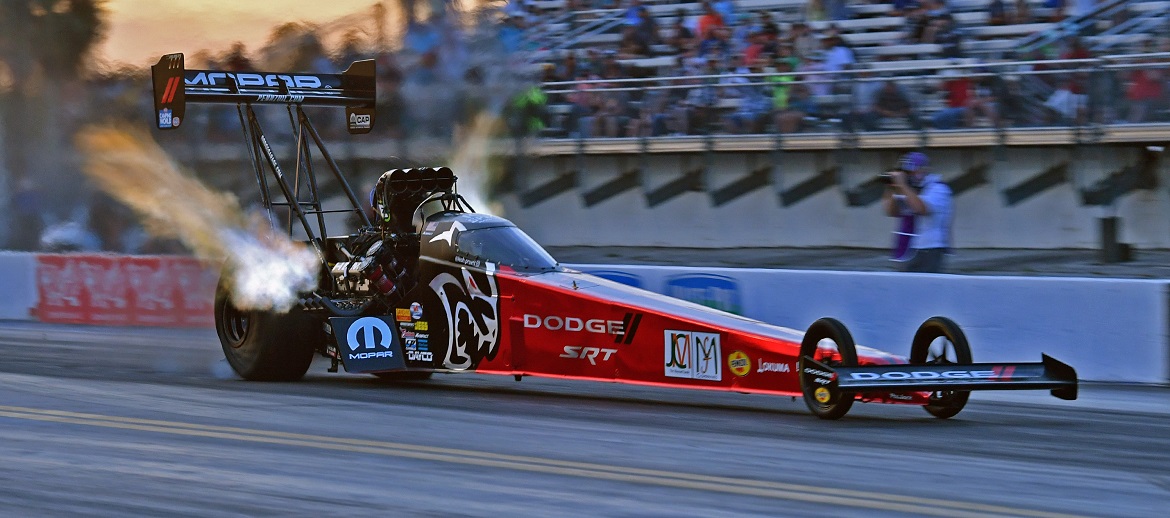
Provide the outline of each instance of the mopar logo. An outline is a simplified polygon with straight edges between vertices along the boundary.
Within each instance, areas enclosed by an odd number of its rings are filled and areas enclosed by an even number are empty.
[[[187,85],[198,86],[226,86],[228,77],[234,78],[240,87],[256,86],[277,87],[279,82],[284,82],[288,87],[310,89],[323,88],[320,78],[310,75],[265,74],[249,73],[199,72],[192,79],[184,81]]]
[[[858,380],[918,380],[941,379],[985,379],[998,377],[996,372],[991,370],[983,371],[955,370],[943,372],[917,371],[908,372],[898,371],[879,373],[871,373],[867,372],[855,373],[850,373],[851,379]]]
[[[707,274],[691,274],[673,277],[666,282],[665,295],[697,303],[712,308],[737,314],[741,313],[742,309],[738,284],[735,279],[723,276]]]
[[[390,347],[391,341],[391,330],[388,324],[380,319],[373,317],[363,317],[352,324],[347,331],[346,341],[351,351],[355,351],[360,348],[374,349],[380,346],[384,348]],[[362,340],[358,341],[360,332]],[[374,335],[377,330],[378,336]]]

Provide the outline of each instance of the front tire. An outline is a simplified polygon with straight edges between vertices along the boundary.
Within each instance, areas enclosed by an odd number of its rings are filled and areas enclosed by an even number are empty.
[[[841,418],[850,410],[854,402],[855,393],[841,393],[831,394],[827,401],[823,402],[818,400],[816,391],[824,387],[805,385],[803,358],[809,357],[830,367],[841,366],[858,366],[858,360],[855,343],[849,331],[840,321],[830,318],[820,318],[807,329],[801,344],[799,373],[805,402],[812,413],[821,419],[834,420]],[[831,341],[835,347],[821,347],[820,342],[827,339]]]
[[[222,276],[215,295],[215,325],[226,359],[236,373],[244,379],[252,381],[293,381],[301,379],[309,368],[316,348],[324,339],[324,333],[319,324],[299,308],[294,308],[286,313],[256,310],[242,310],[232,303],[226,280]]]
[[[919,328],[913,340],[909,359],[909,363],[915,365],[963,364],[973,363],[969,344],[961,328],[954,321],[937,315],[925,321]],[[924,406],[925,411],[938,418],[946,419],[956,415],[965,407],[970,395],[970,391],[936,391],[931,394],[930,403]]]

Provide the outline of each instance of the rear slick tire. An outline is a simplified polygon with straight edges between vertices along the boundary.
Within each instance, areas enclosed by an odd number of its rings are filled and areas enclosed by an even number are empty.
[[[319,324],[297,307],[286,313],[256,310],[242,310],[232,303],[228,289],[222,277],[215,296],[215,325],[225,357],[232,368],[240,377],[252,381],[294,381],[302,378],[311,364],[316,347],[324,340],[324,333]]]
[[[849,331],[840,321],[830,318],[820,318],[807,329],[801,344],[799,373],[805,403],[811,412],[819,418],[829,420],[835,420],[844,416],[851,408],[855,399],[855,394],[850,393],[834,395],[836,400],[826,403],[818,402],[815,393],[817,386],[805,386],[804,381],[803,358],[809,357],[830,367],[843,366],[858,366],[858,360],[855,343]],[[825,354],[819,352],[818,343],[824,339],[829,339],[835,343],[839,357],[835,359]]]
[[[913,365],[967,364],[973,363],[969,344],[961,328],[953,321],[945,317],[935,316],[925,321],[916,332],[912,343],[909,363]],[[938,419],[946,419],[955,416],[965,407],[970,395],[970,391],[934,391],[931,396],[931,402],[923,407],[929,413]],[[932,350],[932,345],[939,337],[947,340]]]

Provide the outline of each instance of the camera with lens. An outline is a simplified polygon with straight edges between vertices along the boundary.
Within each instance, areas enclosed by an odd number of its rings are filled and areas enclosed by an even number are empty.
[[[878,178],[885,185],[894,185],[894,177],[889,170],[888,172],[881,173]]]

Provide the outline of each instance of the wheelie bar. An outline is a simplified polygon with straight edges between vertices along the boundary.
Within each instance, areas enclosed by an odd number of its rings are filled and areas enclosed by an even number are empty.
[[[801,374],[805,387],[824,387],[831,393],[851,393],[877,391],[941,391],[1050,389],[1053,396],[1065,400],[1075,400],[1077,396],[1077,379],[1075,370],[1070,366],[1043,353],[1040,363],[989,363],[912,365],[906,364],[829,367],[806,356],[802,360]]]

